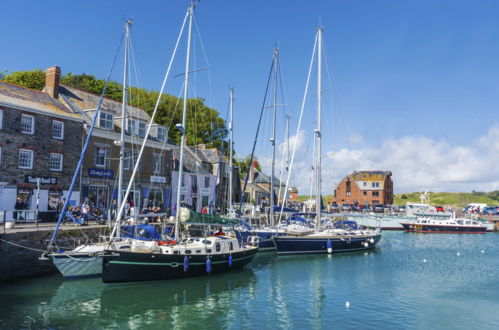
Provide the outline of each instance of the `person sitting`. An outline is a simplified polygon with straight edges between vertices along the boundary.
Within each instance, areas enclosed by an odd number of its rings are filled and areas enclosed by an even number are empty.
[[[217,236],[222,236],[226,234],[223,232],[222,227],[219,227],[218,230],[214,235]]]

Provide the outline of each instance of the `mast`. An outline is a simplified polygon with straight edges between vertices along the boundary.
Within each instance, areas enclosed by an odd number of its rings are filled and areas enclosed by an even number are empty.
[[[322,81],[322,37],[323,27],[319,26],[317,29],[318,41],[318,47],[317,56],[318,64],[317,69],[318,73],[317,88],[317,127],[315,131],[316,135],[316,151],[317,149],[316,158],[316,230],[319,230],[320,225],[321,221],[321,188],[321,115],[322,107],[321,103]]]
[[[288,115],[286,115],[286,124],[285,131],[286,151],[286,160],[285,162],[286,166],[285,166],[287,175],[289,172],[289,122],[291,117]],[[281,208],[284,208],[285,205],[284,205],[287,200],[287,190],[284,191],[283,199],[281,204]],[[279,182],[281,188],[281,181],[280,183]]]
[[[183,166],[184,150],[186,142],[185,140],[186,126],[187,105],[189,76],[190,54],[191,43],[192,27],[193,18],[195,3],[196,2],[192,1],[189,6],[188,12],[189,18],[188,40],[187,44],[186,61],[185,71],[184,90],[182,124],[176,127],[180,129],[181,135],[181,140],[179,161],[178,182],[176,204],[175,231],[175,239],[178,240],[179,238],[180,212],[181,193],[182,189],[183,177]]]
[[[129,41],[129,30],[132,23],[130,18],[125,25],[125,49],[124,60],[123,83],[122,113],[121,123],[120,146],[119,165],[118,184],[117,205],[121,205],[123,198],[123,177],[124,163],[125,145],[124,141],[125,135],[125,129],[127,122],[127,117],[126,113],[127,107],[127,101],[128,79],[128,63]],[[117,233],[117,237],[120,238],[120,232],[118,229]]]
[[[229,198],[228,200],[229,204],[229,218],[233,218],[233,160],[233,113],[234,93],[234,89],[230,87],[230,103],[229,112],[230,110],[228,127],[229,131]]]
[[[274,180],[275,160],[275,147],[276,127],[277,93],[278,64],[278,55],[279,51],[277,47],[274,51],[274,84],[273,107],[273,112],[272,135],[271,141],[272,147],[272,165],[271,169],[270,200],[270,223],[272,227],[275,225],[274,214],[274,207],[275,203],[274,196],[274,184],[275,184]]]

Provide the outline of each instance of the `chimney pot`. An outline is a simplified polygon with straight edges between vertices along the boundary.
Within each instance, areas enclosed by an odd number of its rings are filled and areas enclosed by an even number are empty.
[[[50,96],[54,98],[58,98],[59,92],[59,81],[61,70],[58,66],[54,66],[49,68],[45,71],[45,79],[46,77],[45,86],[43,90],[43,91],[50,95]]]

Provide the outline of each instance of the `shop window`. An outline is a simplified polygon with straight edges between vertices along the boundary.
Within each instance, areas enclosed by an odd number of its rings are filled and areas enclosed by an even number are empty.
[[[103,112],[101,110],[99,118],[99,127],[111,130],[113,130],[114,126],[113,125],[113,115],[109,113]]]
[[[33,165],[33,151],[31,150],[24,149],[20,149],[19,154],[19,168],[26,169],[32,169]]]
[[[49,190],[48,197],[48,205],[47,209],[50,210],[58,210],[58,207],[61,202],[62,204],[62,192],[59,190]]]
[[[107,186],[91,185],[90,184],[88,191],[88,199],[90,203],[90,207],[93,208],[97,208],[101,210],[106,209],[107,209],[108,199],[108,190]]]
[[[62,171],[63,165],[63,155],[58,153],[51,153],[50,156],[49,167],[51,171]]]
[[[53,121],[52,124],[52,137],[56,139],[63,139],[64,133],[64,123],[59,121]]]
[[[164,206],[163,199],[163,193],[161,189],[155,188],[151,188],[149,191],[148,202],[149,202],[148,206],[162,207]]]
[[[29,209],[31,205],[31,200],[33,193],[32,189],[28,188],[18,188],[17,195],[17,200],[21,202],[18,209],[23,210]]]
[[[30,115],[28,115],[22,114],[21,121],[21,132],[27,134],[34,134],[34,117]]]
[[[208,196],[202,196],[202,207],[208,206],[208,202],[209,202]]]

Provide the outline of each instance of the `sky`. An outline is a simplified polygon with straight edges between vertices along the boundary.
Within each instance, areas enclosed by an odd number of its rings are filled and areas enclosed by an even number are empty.
[[[353,170],[392,170],[395,193],[427,190],[434,191],[486,191],[499,189],[499,123],[496,115],[499,101],[499,3],[494,0],[321,0],[255,0],[251,1],[203,0],[197,5],[191,69],[200,71],[192,76],[189,96],[203,98],[225,118],[227,112],[229,85],[235,88],[235,114],[234,125],[235,147],[238,157],[250,154],[274,48],[279,47],[282,78],[282,90],[277,118],[277,164],[280,168],[283,153],[285,115],[291,116],[290,128],[291,146],[296,139],[297,147],[291,183],[297,186],[300,194],[309,194],[312,174],[313,132],[315,124],[315,80],[310,86],[301,130],[296,131],[317,25],[324,26],[325,59],[322,140],[322,163],[323,193],[332,193],[335,184]],[[0,71],[43,69],[53,65],[61,66],[63,73],[87,73],[105,79],[117,49],[126,17],[132,17],[133,71],[132,84],[149,89],[159,90],[188,5],[188,0],[148,1],[54,1],[49,2],[3,0],[0,4],[2,15],[0,22]],[[270,173],[271,110],[266,110],[256,150],[265,172]],[[178,75],[184,71],[185,39],[183,39],[171,74]],[[181,76],[169,79],[166,92],[180,96]],[[113,80],[121,80],[122,65],[120,61],[112,76]]]

